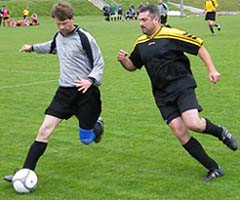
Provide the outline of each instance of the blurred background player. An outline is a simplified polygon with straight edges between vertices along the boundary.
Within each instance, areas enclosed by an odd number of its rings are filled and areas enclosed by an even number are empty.
[[[29,8],[27,7],[25,7],[23,11],[23,19],[26,19],[24,18],[29,17]]]
[[[161,0],[157,0],[158,3],[157,4],[158,10],[159,8],[160,18],[160,23],[163,25],[168,26],[167,23],[167,19],[168,15],[167,15],[169,10],[168,6]]]
[[[216,35],[215,34],[214,29],[215,26],[219,32],[221,30],[221,26],[215,22],[216,20],[216,12],[217,8],[219,5],[218,1],[216,0],[205,0],[204,6],[205,16],[205,20],[207,21],[208,25],[209,28],[212,36]]]

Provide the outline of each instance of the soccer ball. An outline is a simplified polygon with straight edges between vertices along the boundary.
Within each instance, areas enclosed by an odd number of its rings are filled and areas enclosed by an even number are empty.
[[[14,174],[12,181],[12,183],[14,190],[18,193],[29,193],[33,191],[36,187],[37,185],[38,178],[35,172],[34,171],[29,169],[24,168],[19,170]]]

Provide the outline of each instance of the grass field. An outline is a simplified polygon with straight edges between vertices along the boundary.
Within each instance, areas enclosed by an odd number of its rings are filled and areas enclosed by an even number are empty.
[[[39,162],[36,171],[39,177],[39,183],[36,191],[27,195],[16,194],[8,183],[0,179],[0,199],[11,200],[31,199],[38,200],[54,200],[65,199],[73,200],[166,200],[187,199],[191,200],[208,199],[233,200],[240,199],[239,182],[240,177],[239,168],[239,151],[233,153],[213,137],[194,133],[209,154],[219,162],[225,172],[226,176],[209,183],[201,183],[200,178],[206,174],[206,170],[191,158],[183,149],[162,120],[151,96],[150,85],[145,70],[130,73],[122,69],[116,59],[116,54],[120,48],[130,51],[133,43],[140,31],[136,21],[109,23],[105,22],[102,17],[77,17],[77,22],[92,33],[96,38],[102,50],[106,64],[103,85],[101,86],[103,106],[102,116],[105,122],[105,136],[101,143],[85,146],[80,143],[78,137],[78,124],[75,118],[65,121],[58,127],[50,140],[47,150]],[[27,43],[31,44],[49,40],[57,30],[50,17],[42,17],[40,27],[0,28],[0,110],[1,114],[0,121],[1,145],[0,158],[0,177],[10,173],[17,167],[21,167],[29,147],[33,141],[44,116],[43,112],[49,103],[57,87],[58,73],[58,65],[56,56],[19,53],[18,50],[22,44]],[[196,34],[205,40],[205,44],[222,76],[222,81],[215,85],[209,84],[206,69],[197,57],[191,56],[192,68],[199,86],[197,90],[199,100],[204,109],[201,115],[206,116],[214,122],[224,125],[240,140],[239,129],[240,78],[239,44],[240,16],[235,16],[217,17],[223,28],[215,37],[211,37],[206,23],[202,17],[176,18],[170,16],[169,24]]]

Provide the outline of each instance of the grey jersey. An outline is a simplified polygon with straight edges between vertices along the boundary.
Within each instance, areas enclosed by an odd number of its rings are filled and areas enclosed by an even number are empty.
[[[60,71],[59,86],[66,87],[74,87],[76,78],[78,76],[85,79],[91,78],[90,79],[95,79],[94,84],[95,86],[99,86],[102,82],[104,66],[104,61],[102,56],[101,51],[96,41],[91,34],[81,29],[87,36],[92,50],[93,58],[93,67],[92,69],[91,64],[81,43],[81,41],[77,32],[76,29],[73,32],[65,36],[59,33],[56,38],[56,48],[53,52],[57,54],[59,61]],[[33,45],[33,49],[36,53],[43,54],[50,52],[51,46],[52,41],[48,41],[48,42],[36,44]]]

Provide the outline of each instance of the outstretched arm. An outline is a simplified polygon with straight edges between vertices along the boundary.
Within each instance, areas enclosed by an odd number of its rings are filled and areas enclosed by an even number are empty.
[[[125,69],[129,71],[135,71],[137,69],[129,58],[127,57],[128,53],[126,51],[122,50],[121,49],[118,53],[117,58],[118,60]]]
[[[21,52],[32,52],[32,50],[33,52],[32,45],[25,44],[18,50]]]
[[[208,70],[209,75],[209,79],[212,83],[216,83],[220,80],[220,76],[221,76],[219,72],[216,69],[213,63],[209,53],[208,52],[204,46],[201,46],[198,52],[198,56],[199,56],[206,66]]]

